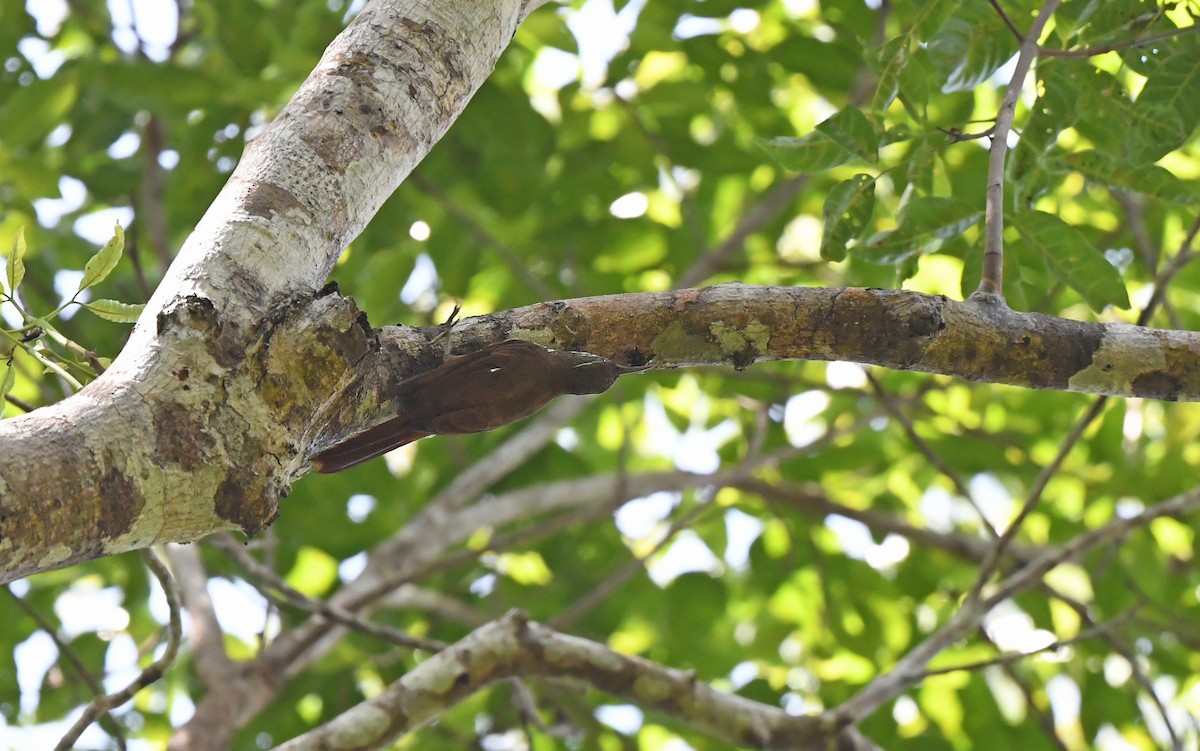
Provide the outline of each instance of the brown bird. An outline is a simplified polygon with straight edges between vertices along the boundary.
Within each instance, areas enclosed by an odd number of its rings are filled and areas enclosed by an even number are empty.
[[[533,415],[558,395],[603,393],[614,383],[620,373],[632,369],[620,367],[606,358],[583,352],[551,350],[526,341],[507,340],[449,360],[432,369],[400,383],[394,396],[398,415],[315,455],[312,460],[321,473],[337,472],[414,441],[435,434],[464,434],[490,430]]]

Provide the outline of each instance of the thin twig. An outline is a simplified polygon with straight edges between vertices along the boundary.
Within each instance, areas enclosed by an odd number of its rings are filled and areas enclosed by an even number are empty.
[[[997,566],[1028,516],[1037,506],[1048,483],[1059,470],[1070,452],[1082,437],[1084,432],[1100,414],[1109,398],[1103,396],[1094,400],[1091,406],[1076,423],[1062,443],[1054,459],[1041,470],[1030,488],[1020,511],[993,546],[980,568],[980,571],[967,599],[978,599]]]
[[[80,345],[73,340],[67,339],[65,345],[68,351],[84,359],[93,369],[96,375],[103,373],[106,369],[96,353]]]
[[[1138,325],[1147,325],[1157,308],[1165,300],[1166,289],[1175,276],[1198,255],[1194,245],[1195,241],[1200,232],[1200,216],[1198,216],[1189,229],[1179,250],[1160,270],[1154,281],[1154,290],[1150,299],[1138,318]]]
[[[987,532],[994,538],[999,537],[1000,533],[986,516],[963,479],[917,432],[913,423],[895,402],[892,396],[874,374],[867,370],[866,374],[869,382],[889,415],[899,423],[909,440],[926,459],[952,483],[958,493],[965,498],[975,511]]]
[[[801,174],[789,178],[779,183],[756,204],[721,244],[704,252],[697,260],[679,279],[674,286],[678,288],[685,288],[695,286],[722,269],[732,255],[742,249],[749,236],[759,231],[788,207],[807,185],[810,176]]]
[[[989,158],[985,212],[984,247],[983,270],[979,286],[972,299],[1003,303],[1003,246],[1004,170],[1008,136],[1015,116],[1015,108],[1026,77],[1038,50],[1037,42],[1045,25],[1061,0],[1046,0],[1028,33],[1023,37],[1013,75],[1002,99],[995,123]]]
[[[35,407],[28,402],[10,393],[6,393],[5,396],[6,401],[27,413],[34,411]]]
[[[142,151],[143,169],[136,202],[139,223],[145,228],[145,235],[152,252],[159,262],[159,277],[163,274],[173,260],[167,218],[163,200],[166,174],[159,161],[166,147],[166,134],[161,120],[156,115],[150,115],[142,132],[143,146]],[[139,265],[138,284],[144,295],[143,299],[148,299],[151,289]]]
[[[1028,709],[1034,716],[1039,726],[1050,742],[1059,751],[1070,751],[1058,735],[1053,718],[1044,711],[1035,698],[1032,687],[1017,673],[1016,664],[1005,664],[997,667],[1018,686],[1024,696]],[[981,627],[979,631],[983,639],[998,649],[999,648],[987,633],[986,629]]]
[[[601,602],[610,594],[625,584],[637,574],[645,570],[647,561],[674,539],[677,534],[693,524],[702,514],[715,508],[715,504],[705,503],[694,506],[672,523],[660,540],[656,543],[643,556],[636,556],[621,567],[612,575],[579,598],[568,608],[560,612],[547,623],[552,627],[558,629],[567,628],[586,613]]]
[[[54,751],[67,751],[72,748],[82,733],[103,714],[130,701],[140,690],[159,680],[173,663],[177,655],[182,633],[179,591],[166,565],[150,548],[139,551],[143,561],[157,579],[166,597],[169,609],[168,640],[162,656],[153,662],[122,690],[93,698],[80,717],[57,744]]]
[[[1020,30],[1011,19],[999,4],[998,0],[989,0],[997,14],[1009,29],[1019,42],[1024,41],[1024,36]]]
[[[104,695],[104,688],[98,679],[89,671],[73,648],[60,636],[57,629],[42,613],[23,598],[16,595],[8,585],[4,589],[21,610],[33,620],[42,631],[48,635],[56,647],[94,696]],[[109,711],[105,711],[100,718],[100,722],[115,740],[122,751],[128,746],[123,726],[113,717]]]
[[[729,482],[730,486],[759,495],[767,501],[786,504],[808,516],[819,518],[830,515],[842,516],[861,523],[877,533],[898,535],[920,546],[944,551],[969,561],[982,561],[991,549],[987,541],[971,536],[951,534],[909,524],[896,515],[872,509],[858,509],[830,500],[819,487],[809,488],[787,485],[775,485],[758,479],[748,478],[741,481]],[[1019,564],[1034,560],[1040,549],[1014,545],[1006,549],[1007,555]]]
[[[1060,50],[1039,46],[1037,52],[1039,57],[1079,58],[1084,57],[1091,57],[1112,52],[1135,48],[1187,33],[1198,31],[1200,26],[1194,25],[1172,29],[1150,36],[1137,38],[1121,42],[1114,42],[1109,44],[1070,50]],[[989,0],[997,14],[1016,38],[1021,42],[1024,38],[1020,30],[1002,8],[997,0]]]
[[[1200,487],[1190,490],[1147,508],[1136,514],[1115,519],[1102,527],[1074,538],[1058,548],[1046,551],[999,584],[983,603],[989,608],[1029,587],[1056,566],[1076,560],[1090,550],[1119,539],[1133,531],[1144,527],[1159,518],[1176,518],[1200,507]]]
[[[208,576],[200,556],[199,546],[195,544],[172,544],[165,547],[165,553],[179,587],[181,601],[189,614],[191,625],[189,639],[189,647],[197,675],[207,690],[216,690],[226,682],[235,671],[235,666],[225,649],[224,632],[217,618],[214,605],[208,589]]]
[[[1123,42],[1115,42],[1110,44],[1071,50],[1057,50],[1039,47],[1039,56],[1064,58],[1081,57],[1091,57],[1112,52],[1135,48],[1176,36],[1197,31],[1198,26],[1194,24],[1190,26],[1173,29],[1151,36],[1139,38]]]
[[[235,560],[258,585],[259,591],[267,598],[281,605],[291,605],[362,633],[408,649],[419,649],[434,653],[444,648],[445,644],[439,641],[417,637],[395,628],[367,620],[344,608],[307,596],[289,585],[275,572],[260,563],[227,533],[214,539],[213,544]]]
[[[1114,629],[1111,625],[1101,633],[1106,643],[1128,663],[1134,683],[1147,695],[1158,712],[1171,741],[1171,746],[1174,751],[1182,751],[1182,743],[1168,712],[1167,708],[1158,695],[1150,678],[1142,668],[1134,649],[1114,633]],[[1141,608],[1154,604],[1142,591],[1135,581],[1130,580],[1127,585],[1138,597],[1140,601],[1123,614],[1123,619],[1143,621],[1139,616]],[[1085,605],[1055,591],[1055,596],[1076,611],[1084,622],[1092,623],[1091,615]],[[1160,631],[1169,630],[1159,627]]]
[[[1086,640],[1101,637],[1104,627],[1099,625],[1081,631],[1074,638],[1058,640],[1039,648],[1024,652],[1014,652],[998,655],[990,658],[925,670],[920,674],[920,679],[959,672],[975,672],[988,667],[1010,665],[1041,654],[1052,653]]]
[[[1116,519],[1102,527],[1076,537],[1060,547],[1047,550],[996,586],[987,598],[969,598],[947,623],[901,658],[891,670],[878,676],[856,695],[835,710],[837,718],[854,724],[869,716],[881,706],[920,680],[925,666],[936,655],[968,634],[993,607],[1038,583],[1051,570],[1061,564],[1074,561],[1091,550],[1119,539],[1133,530],[1143,528],[1156,519],[1167,517],[1176,518],[1200,507],[1200,487],[1150,507],[1135,515]]]

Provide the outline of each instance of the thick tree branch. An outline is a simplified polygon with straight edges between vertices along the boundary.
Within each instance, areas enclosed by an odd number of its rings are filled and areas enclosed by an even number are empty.
[[[121,397],[98,386],[67,402],[0,424],[0,448],[6,448],[0,529],[10,552],[4,570],[7,578],[157,542],[190,539],[233,526],[252,532],[270,522],[289,483],[306,471],[304,457],[396,414],[389,397],[398,382],[441,361],[447,349],[421,330],[388,327],[376,332],[366,328],[352,302],[335,293],[290,303],[275,314],[277,321],[234,352],[241,358],[221,367],[225,332],[205,302],[186,302],[163,323],[179,351],[145,383],[124,383]],[[610,296],[545,303],[459,322],[448,335],[451,353],[514,337],[607,356],[622,364],[663,368],[724,363],[740,369],[761,361],[781,359],[845,360],[1025,387],[1192,401],[1200,399],[1200,334],[1076,321],[900,290],[757,287],[732,283],[712,288]],[[60,523],[54,507],[16,501],[20,477],[32,482],[31,498],[72,498],[72,524]],[[159,438],[148,457],[113,437],[130,435],[131,427]],[[214,385],[224,401],[218,404],[196,394]],[[58,466],[93,467],[92,476],[58,471]],[[150,394],[126,410],[129,389]],[[191,491],[213,500],[209,507],[183,496]],[[137,409],[154,400],[164,400],[150,412]]]
[[[1189,332],[1155,330],[1120,324],[1085,323],[1038,314],[1024,314],[978,302],[960,303],[941,297],[900,290],[760,287],[732,284],[709,288],[598,297],[543,303],[456,323],[449,336],[450,352],[466,352],[509,337],[530,339],[553,348],[587,351],[606,356],[623,365],[661,367],[725,364],[741,369],[760,361],[784,359],[844,360],[1025,387],[1180,400],[1200,400],[1200,335]],[[328,414],[319,421],[325,437],[315,437],[311,447],[316,451],[397,415],[387,399],[405,373],[431,366],[428,344],[427,336],[415,330],[387,327],[380,331],[380,349],[365,360],[345,388],[327,404]]]
[[[300,439],[317,406],[333,390],[345,367],[366,355],[366,337],[340,337],[322,327],[351,331],[357,310],[328,315],[345,302],[333,296],[313,299],[338,255],[451,124],[490,72],[534,0],[373,0],[335,40],[306,82],[274,121],[249,144],[234,174],[184,245],[113,366],[83,392],[59,404],[0,423],[0,564],[3,580],[159,542],[192,540],[225,528],[253,532],[269,523],[303,461]],[[316,366],[296,381],[293,364],[304,360]],[[324,351],[347,342],[361,351]]]

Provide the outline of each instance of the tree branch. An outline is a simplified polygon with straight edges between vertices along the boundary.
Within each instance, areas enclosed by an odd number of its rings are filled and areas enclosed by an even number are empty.
[[[1063,545],[1043,552],[1001,582],[985,598],[967,598],[951,620],[899,660],[893,668],[881,674],[857,695],[836,709],[838,715],[854,723],[869,716],[881,706],[921,679],[925,666],[936,655],[962,638],[978,625],[983,616],[999,603],[1039,583],[1046,574],[1058,565],[1077,560],[1086,553],[1107,543],[1111,543],[1159,518],[1180,516],[1200,507],[1200,488],[1149,507],[1136,515],[1117,519],[1093,531],[1080,535]]]
[[[985,242],[982,277],[972,299],[1003,301],[1003,230],[1005,157],[1008,149],[1007,139],[1015,116],[1015,107],[1028,72],[1038,52],[1038,40],[1045,25],[1061,0],[1046,0],[1028,33],[1023,37],[1012,77],[1003,97],[992,133],[987,180],[984,238]],[[1010,28],[1012,23],[1002,14]],[[993,4],[999,12],[998,4]]]
[[[820,716],[793,717],[782,710],[712,689],[689,672],[666,668],[634,656],[620,654],[594,642],[562,634],[513,612],[501,619],[477,629],[461,641],[416,667],[375,697],[356,706],[327,723],[280,746],[279,751],[335,750],[382,747],[427,724],[442,712],[496,681],[525,676],[563,676],[647,707],[740,746],[765,749],[837,749],[848,751],[872,747],[853,730],[839,728]]]

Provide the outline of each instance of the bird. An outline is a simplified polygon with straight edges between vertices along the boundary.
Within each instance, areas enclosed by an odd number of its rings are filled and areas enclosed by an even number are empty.
[[[621,373],[637,369],[621,367],[611,360],[591,353],[550,349],[524,340],[506,340],[447,360],[440,365],[399,383],[392,398],[396,416],[315,454],[311,460],[320,473],[339,472],[404,445],[435,434],[460,434],[484,432],[531,416],[556,397],[567,394],[599,394],[609,389]]]

